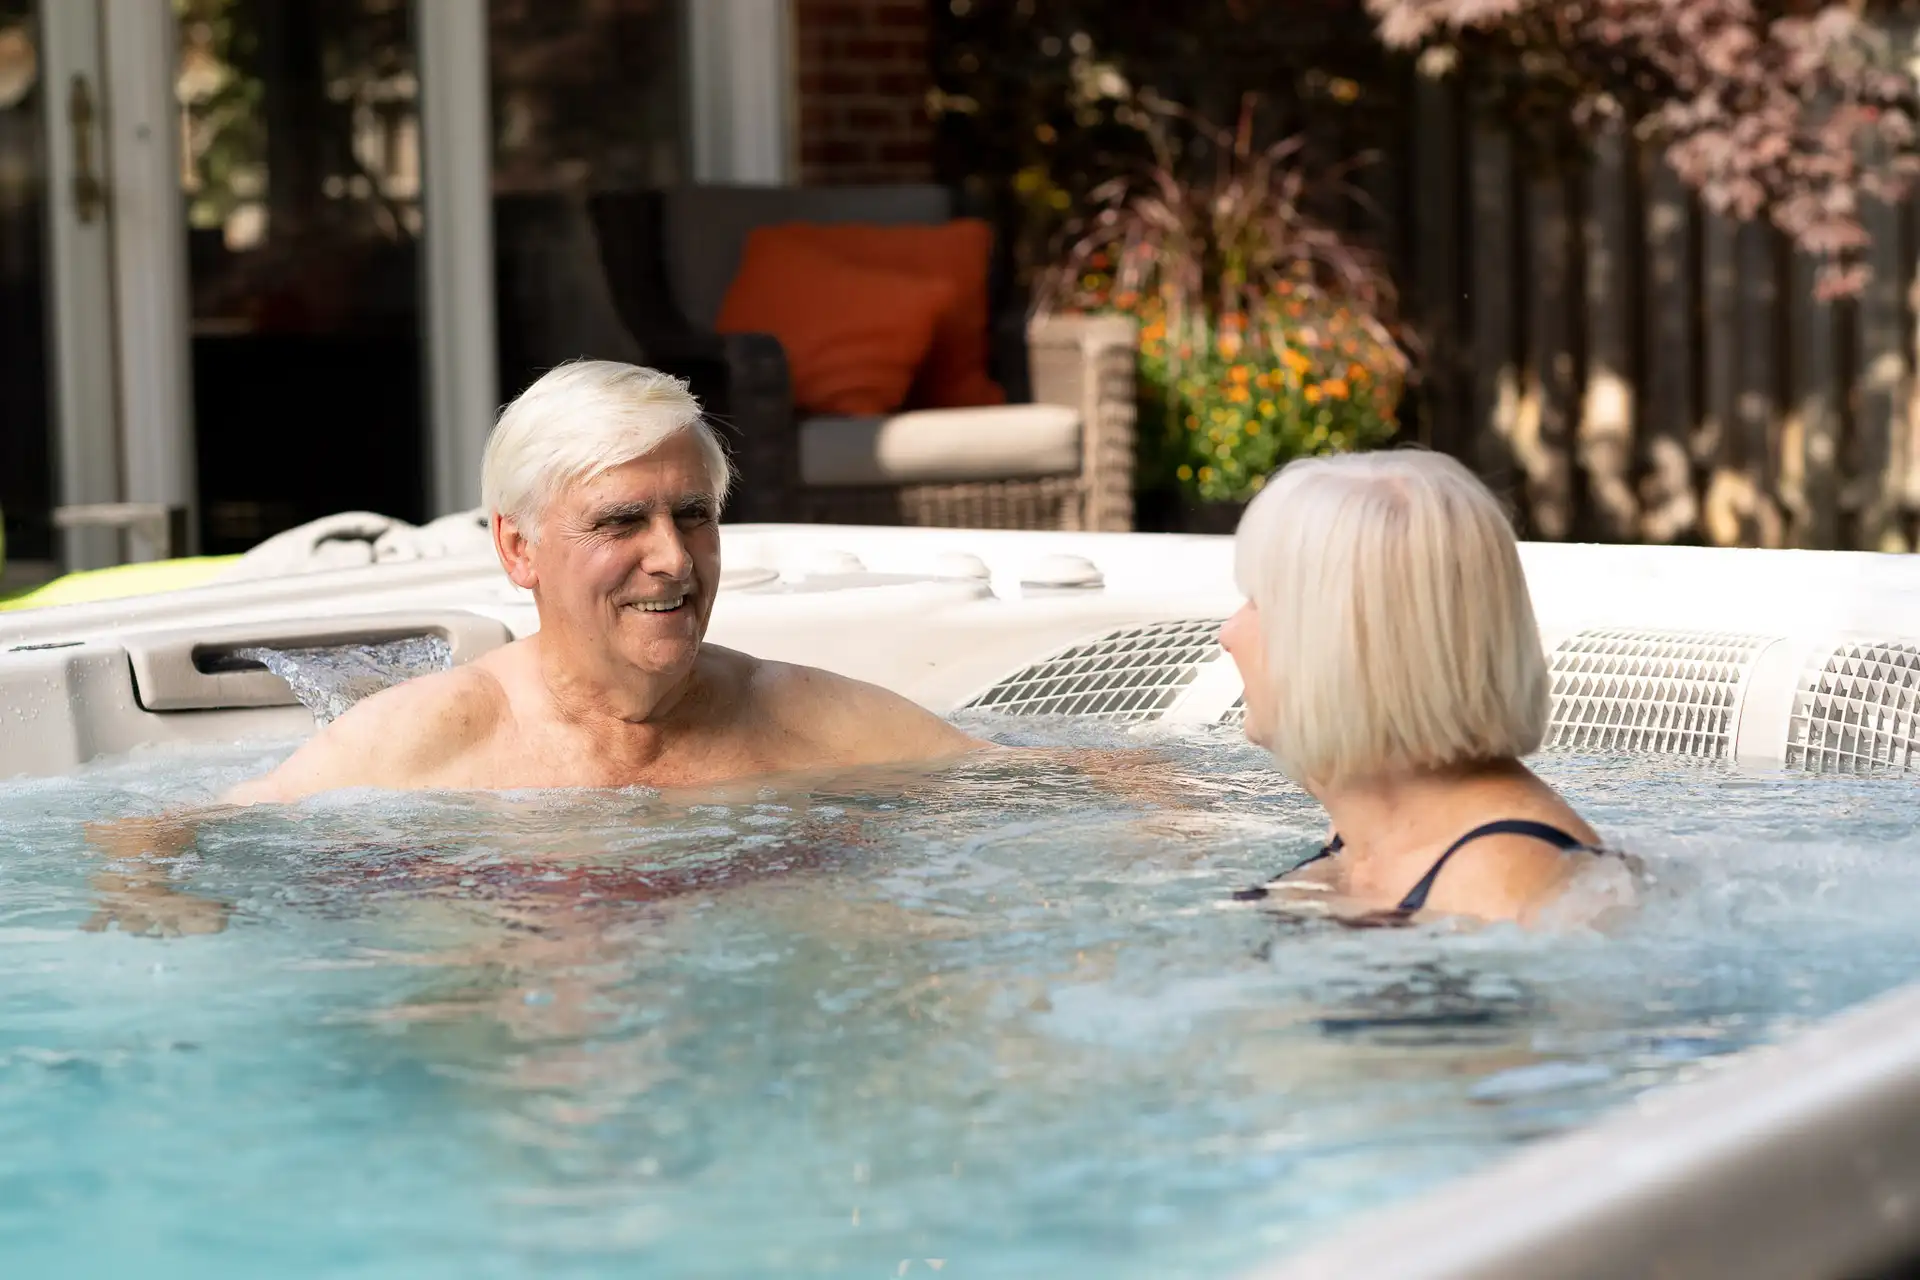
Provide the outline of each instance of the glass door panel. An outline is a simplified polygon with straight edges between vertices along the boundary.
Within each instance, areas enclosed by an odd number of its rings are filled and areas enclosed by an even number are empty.
[[[0,573],[0,594],[51,575],[56,552],[51,522],[54,494],[52,405],[49,394],[47,324],[48,265],[44,237],[46,187],[44,99],[33,0],[0,0],[0,512],[4,512],[4,571]]]
[[[424,310],[421,297],[422,167],[418,69],[411,8],[405,0],[178,0],[182,197],[186,200],[195,423],[203,546],[208,552],[237,551],[295,523],[356,508],[416,521],[424,515]]]

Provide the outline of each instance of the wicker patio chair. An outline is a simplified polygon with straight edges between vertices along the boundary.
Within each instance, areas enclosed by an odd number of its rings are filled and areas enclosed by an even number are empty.
[[[1135,346],[1132,324],[1117,317],[1027,317],[1020,308],[1001,306],[992,334],[992,372],[1016,404],[989,410],[939,409],[860,419],[801,417],[792,403],[784,352],[769,334],[716,335],[711,329],[753,228],[783,222],[934,223],[952,216],[952,193],[936,185],[832,188],[704,187],[599,194],[589,197],[511,196],[495,201],[500,278],[503,391],[511,395],[547,367],[573,356],[625,359],[685,375],[731,443],[741,479],[729,518],[742,520],[1124,531],[1132,526]]]

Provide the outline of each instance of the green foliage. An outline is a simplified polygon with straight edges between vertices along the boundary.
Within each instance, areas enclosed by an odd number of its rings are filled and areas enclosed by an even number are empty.
[[[1258,147],[1257,100],[1246,98],[1235,129],[1223,130],[1181,108],[1150,98],[1139,103],[1138,117],[1152,157],[1093,190],[1057,266],[1039,275],[1040,306],[1131,314],[1141,324],[1140,373],[1143,395],[1140,469],[1149,486],[1171,486],[1200,501],[1240,501],[1259,489],[1267,473],[1295,457],[1380,444],[1392,436],[1409,362],[1389,326],[1395,290],[1378,258],[1317,218],[1310,203],[1339,191],[1345,179],[1339,170],[1313,174],[1303,163],[1304,141],[1296,135]]]
[[[1141,424],[1141,459],[1151,475],[1172,478],[1181,492],[1200,501],[1245,501],[1261,488],[1267,476],[1294,458],[1381,445],[1395,435],[1403,359],[1398,350],[1379,341],[1371,319],[1338,307],[1314,313],[1305,301],[1280,295],[1264,300],[1254,315],[1191,316],[1183,328],[1171,329],[1151,318],[1143,329],[1140,370],[1146,411]]]
[[[1201,501],[1239,501],[1255,492],[1269,471],[1300,455],[1379,444],[1392,437],[1409,361],[1394,329],[1395,291],[1369,239],[1373,211],[1349,176],[1368,161],[1368,143],[1389,141],[1399,109],[1385,51],[1357,0],[1313,0],[1270,9],[1254,0],[1195,0],[1173,17],[1158,0],[979,0],[944,18],[936,44],[937,110],[948,174],[973,186],[1042,308],[1125,311],[1142,326],[1139,485]]]
[[[220,228],[240,206],[263,198],[266,180],[266,135],[263,81],[251,71],[257,60],[258,36],[252,5],[229,0],[174,0],[181,31],[181,104],[186,116],[188,224],[196,228]]]

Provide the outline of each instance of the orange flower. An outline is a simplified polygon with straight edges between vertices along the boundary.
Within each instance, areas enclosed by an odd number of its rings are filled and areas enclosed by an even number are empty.
[[[1246,403],[1250,401],[1250,393],[1244,385],[1235,385],[1228,392],[1228,400],[1238,403]]]
[[[1304,376],[1311,367],[1311,361],[1296,349],[1289,347],[1281,353],[1281,360],[1297,375]]]
[[[1347,399],[1350,393],[1350,387],[1345,379],[1330,379],[1324,385],[1325,393],[1337,399]]]
[[[1322,398],[1322,393],[1319,387],[1315,386],[1308,386],[1304,392],[1304,396],[1308,403],[1313,404],[1319,403]]]
[[[1243,385],[1248,382],[1251,372],[1248,366],[1241,364],[1237,364],[1228,369],[1228,375],[1231,382],[1235,384]]]

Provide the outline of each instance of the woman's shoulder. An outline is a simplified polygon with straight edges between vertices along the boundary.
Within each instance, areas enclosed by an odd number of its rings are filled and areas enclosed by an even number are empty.
[[[1472,838],[1460,843],[1436,879],[1424,905],[1433,910],[1528,921],[1597,874],[1603,879],[1621,872],[1627,881],[1632,879],[1627,860],[1608,848],[1599,833],[1564,805],[1555,805],[1521,816],[1490,820],[1471,829]]]

